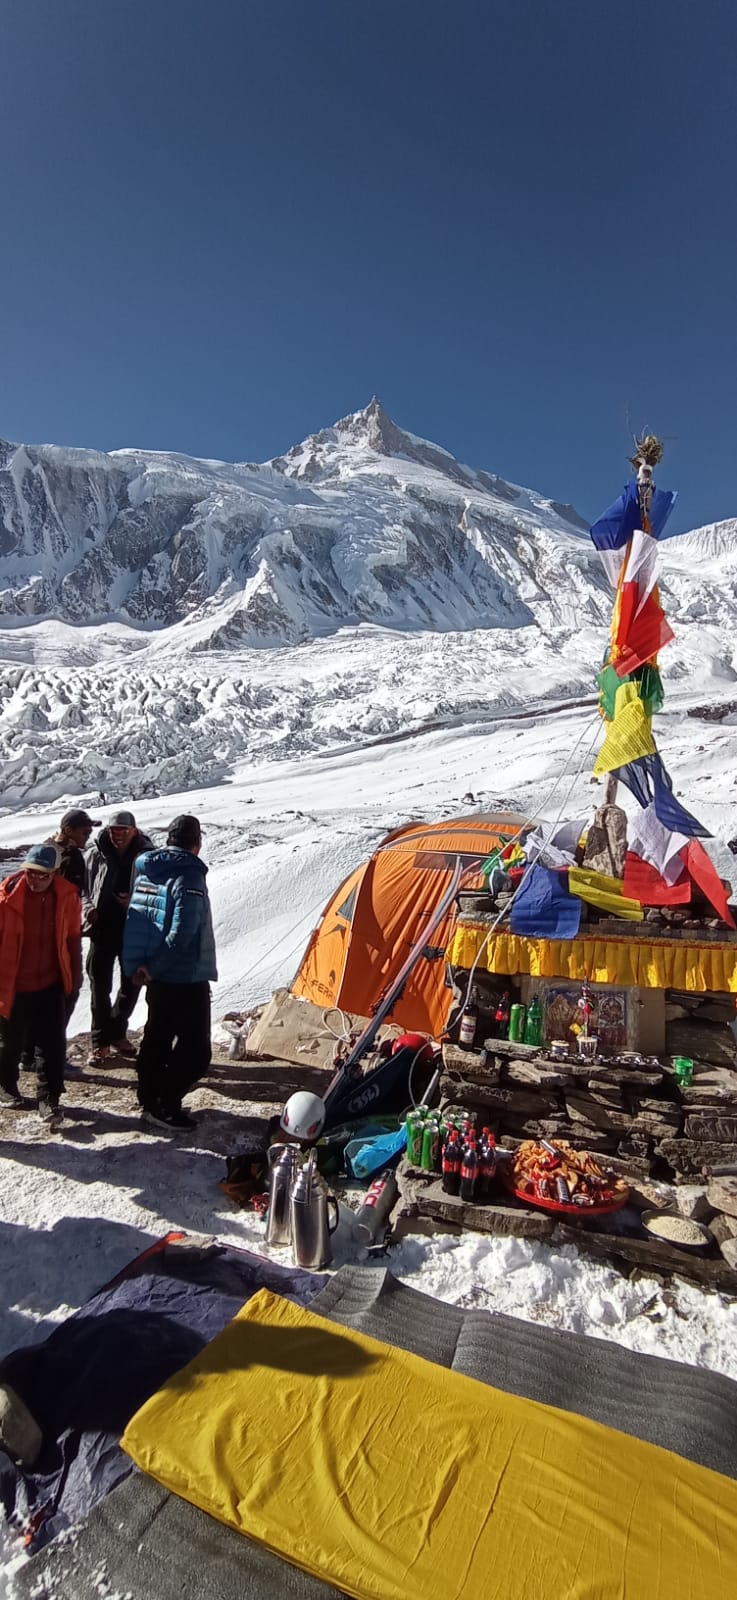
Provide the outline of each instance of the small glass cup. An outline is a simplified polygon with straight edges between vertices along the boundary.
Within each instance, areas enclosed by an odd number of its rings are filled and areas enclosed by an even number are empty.
[[[579,1054],[583,1060],[592,1061],[596,1057],[598,1049],[598,1037],[594,1034],[586,1034],[580,1033],[578,1036],[578,1048]]]
[[[692,1085],[693,1081],[693,1068],[694,1064],[693,1059],[680,1056],[673,1057],[673,1064],[675,1071],[676,1080],[681,1087],[688,1087]]]

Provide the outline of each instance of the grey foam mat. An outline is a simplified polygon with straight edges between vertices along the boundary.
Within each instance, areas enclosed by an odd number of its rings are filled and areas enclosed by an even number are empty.
[[[559,1333],[520,1320],[458,1309],[409,1288],[382,1269],[346,1267],[338,1272],[309,1308],[330,1319],[504,1390],[584,1415],[669,1449],[732,1477],[737,1477],[737,1385],[718,1375],[627,1351],[611,1343]],[[51,1545],[14,1576],[14,1595],[26,1600],[100,1600],[101,1583],[130,1600],[335,1600],[343,1592],[308,1576],[169,1493],[136,1471],[98,1506],[67,1543]]]
[[[634,1353],[616,1343],[547,1329],[539,1324],[481,1311],[463,1311],[410,1288],[383,1270],[348,1267],[336,1274],[311,1304],[310,1309],[371,1336],[403,1348],[510,1393],[573,1412],[662,1447],[733,1478],[737,1478],[737,1384],[721,1375],[661,1358]]]

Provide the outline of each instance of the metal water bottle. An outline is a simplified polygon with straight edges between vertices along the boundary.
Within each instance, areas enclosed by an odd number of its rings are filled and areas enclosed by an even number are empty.
[[[266,1242],[270,1245],[285,1245],[291,1243],[290,1208],[290,1188],[302,1159],[299,1146],[291,1144],[276,1144],[270,1147],[268,1154],[270,1168],[269,1181],[269,1197],[266,1221]]]
[[[298,1171],[291,1187],[290,1198],[290,1219],[294,1261],[297,1266],[317,1270],[329,1265],[332,1259],[330,1236],[338,1226],[339,1216],[338,1203],[334,1195],[329,1192],[316,1166],[316,1152],[313,1148],[306,1165]],[[330,1226],[329,1209],[334,1207],[334,1220]]]
[[[386,1223],[390,1213],[399,1195],[398,1185],[393,1171],[386,1171],[378,1176],[371,1185],[367,1193],[363,1204],[355,1216],[352,1229],[354,1240],[368,1246],[375,1243]]]

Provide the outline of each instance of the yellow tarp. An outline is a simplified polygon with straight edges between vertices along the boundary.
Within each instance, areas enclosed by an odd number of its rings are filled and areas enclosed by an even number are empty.
[[[559,978],[649,988],[678,988],[700,993],[716,990],[737,992],[737,943],[690,945],[679,940],[651,941],[637,938],[603,939],[581,937],[569,941],[534,939],[506,933],[493,934],[480,955],[480,967],[501,975],[528,974],[537,978]],[[446,958],[452,965],[471,969],[489,929],[479,924],[457,924]]]
[[[212,1344],[135,1415],[121,1442],[136,1463],[170,1489],[309,1572],[362,1600],[665,1600],[725,1600],[737,1591],[737,1483],[667,1452],[579,1417],[504,1393],[343,1328],[262,1290]]]
[[[602,910],[630,921],[644,921],[644,913],[641,903],[623,896],[623,880],[588,869],[572,867],[568,873],[568,884],[570,893],[596,906]]]

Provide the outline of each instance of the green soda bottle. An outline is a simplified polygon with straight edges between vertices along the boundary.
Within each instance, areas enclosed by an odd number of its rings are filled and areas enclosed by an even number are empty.
[[[542,1042],[542,1007],[539,999],[536,995],[528,1008],[524,1031],[524,1043],[528,1046],[540,1046]]]

